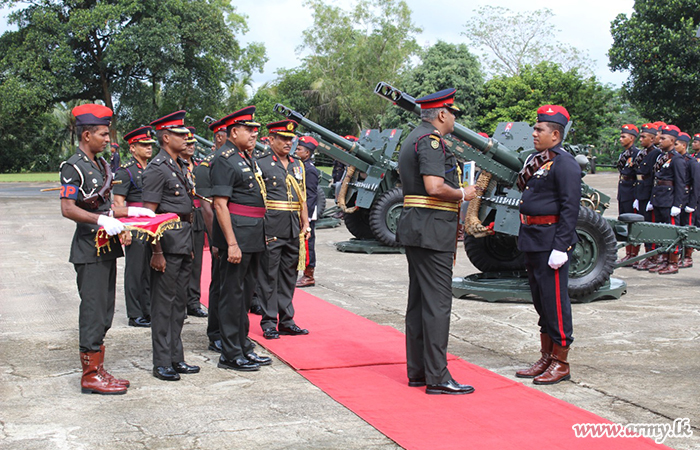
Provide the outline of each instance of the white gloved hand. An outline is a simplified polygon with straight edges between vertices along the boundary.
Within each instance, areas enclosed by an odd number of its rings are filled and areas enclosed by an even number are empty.
[[[639,201],[636,199],[635,199],[632,206],[633,206],[633,210],[634,209],[638,211],[639,211]]]
[[[695,211],[695,208],[692,208],[688,206],[685,207],[685,212],[687,213],[691,213]]]
[[[557,270],[568,261],[568,254],[565,252],[563,252],[553,249],[550,254],[548,264],[552,269]]]
[[[147,217],[155,217],[156,214],[151,210],[147,208],[139,207],[128,207],[127,215],[130,217],[146,216]]]
[[[671,208],[670,215],[674,217],[678,216],[681,212],[681,210],[679,207],[673,206]]]
[[[650,203],[652,202],[649,202],[646,207],[646,211],[652,211],[654,209],[652,204]]]
[[[109,236],[113,236],[118,234],[124,230],[124,224],[118,220],[114,218],[104,215],[99,215],[97,223],[104,228]]]

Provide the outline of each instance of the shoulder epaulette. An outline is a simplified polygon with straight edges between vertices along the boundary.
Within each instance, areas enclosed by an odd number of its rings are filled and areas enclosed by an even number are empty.
[[[236,154],[237,152],[237,151],[234,147],[223,152],[220,156],[227,159],[232,155]]]
[[[165,158],[161,157],[157,157],[153,159],[149,164],[160,165],[165,162]]]

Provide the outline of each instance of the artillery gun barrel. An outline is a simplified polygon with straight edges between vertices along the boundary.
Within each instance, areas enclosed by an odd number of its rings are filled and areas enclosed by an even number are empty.
[[[515,172],[519,172],[523,166],[523,162],[519,159],[518,154],[498,142],[490,138],[484,138],[468,128],[456,122],[452,134],[456,137],[472,146],[482,152],[483,154],[504,165]],[[375,93],[380,96],[391,101],[398,106],[419,116],[421,115],[421,107],[415,102],[415,98],[384,82],[379,82],[375,88]]]
[[[210,148],[214,146],[214,143],[196,134],[194,134],[193,137],[201,144]]]
[[[308,129],[320,135],[326,141],[339,146],[344,150],[354,155],[361,160],[370,165],[375,164],[377,160],[371,153],[357,142],[350,141],[337,134],[306,118],[299,113],[279,103],[274,106],[273,110],[283,116],[293,120]]]

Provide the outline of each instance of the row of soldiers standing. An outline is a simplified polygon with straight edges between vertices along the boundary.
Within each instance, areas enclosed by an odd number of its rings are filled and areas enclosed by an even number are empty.
[[[318,143],[309,136],[300,137],[298,152],[307,162],[289,156],[297,124],[288,120],[268,124],[270,148],[256,157],[251,156],[261,124],[254,121],[255,106],[243,108],[210,125],[217,142],[216,151],[200,164],[193,164],[194,130],[184,126],[185,111],[179,111],[151,122],[161,150],[151,161],[153,139],[151,127],[141,127],[125,135],[134,158],[122,166],[116,177],[121,180],[111,203],[112,170],[99,154],[109,145],[112,111],[104,106],[91,104],[73,109],[80,142],[75,155],[61,165],[61,206],[63,215],[77,223],[69,260],[74,264],[81,301],[79,322],[82,370],[81,386],[84,393],[125,394],[130,383],[114,377],[104,369],[104,338],[112,323],[115,301],[116,259],[123,255],[122,243],[127,250],[127,307],[131,326],[151,326],[153,351],[153,376],[166,381],[180,380],[180,374],[198,373],[201,368],[185,363],[181,332],[187,311],[202,316],[198,291],[205,229],[212,249],[212,275],[207,333],[210,339],[209,349],[221,352],[218,368],[253,371],[272,362],[269,357],[256,355],[249,337],[248,311],[258,283],[262,294],[262,328],[266,339],[279,339],[280,335],[309,334],[295,323],[292,303],[297,271],[306,267],[306,241],[312,233],[307,204],[307,181],[315,198],[319,174],[309,160]],[[119,218],[139,216],[150,217],[168,213],[177,215],[177,226],[166,227],[150,244],[134,238]],[[96,237],[104,231],[110,238],[100,252],[95,247]],[[188,307],[188,298],[198,302]],[[199,192],[195,195],[194,180]]]
[[[646,221],[684,226],[692,225],[699,226],[700,222],[696,214],[700,201],[700,133],[692,137],[675,126],[661,122],[643,124],[640,129],[632,124],[622,125],[620,141],[625,150],[618,159],[617,168],[620,173],[617,198],[620,214],[629,213],[643,214]],[[680,268],[692,267],[692,248],[687,247],[647,258],[632,265],[636,269],[662,274],[675,274]],[[619,262],[624,262],[638,256],[640,245],[627,245],[625,255]],[[655,248],[655,244],[645,244],[647,252]],[[641,149],[634,145],[638,138]],[[692,149],[688,149],[692,140]]]

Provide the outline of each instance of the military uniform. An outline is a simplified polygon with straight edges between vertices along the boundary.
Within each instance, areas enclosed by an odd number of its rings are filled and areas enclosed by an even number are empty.
[[[682,210],[687,205],[688,195],[687,184],[688,186],[688,171],[687,164],[684,157],[674,150],[669,150],[668,152],[664,152],[659,156],[655,165],[654,180],[651,202],[654,208],[656,222],[661,223],[678,224],[678,218],[671,216],[670,212],[672,207],[676,207]]]
[[[159,204],[155,213],[175,213],[180,216],[181,228],[164,231],[160,241],[166,264],[165,272],[151,271],[151,321],[154,367],[171,367],[175,362],[184,362],[184,352],[181,337],[181,332],[186,314],[187,290],[192,268],[192,254],[193,250],[192,229],[193,202],[190,194],[193,188],[186,176],[186,162],[180,158],[173,159],[165,150],[161,150],[149,164],[143,174],[143,202]]]
[[[222,347],[222,358],[229,361],[245,359],[253,350],[253,345],[248,338],[249,324],[247,312],[255,287],[255,281],[261,257],[265,250],[265,232],[264,223],[265,205],[261,185],[256,176],[261,174],[253,159],[227,140],[220,149],[210,169],[212,196],[229,198],[228,204],[232,228],[243,257],[239,264],[228,263],[228,245],[217,219],[213,224],[213,243],[220,251],[221,264],[220,268],[221,284],[218,310]]]
[[[201,277],[204,242],[204,237],[206,228],[202,212],[201,205],[202,200],[195,197],[193,201],[194,203],[194,211],[192,227],[193,235],[194,255],[192,273],[188,288],[188,302],[187,307],[188,311],[193,312],[201,309],[201,305],[200,301],[201,295]],[[200,195],[202,195],[197,188],[198,178],[197,180],[198,166],[202,164],[192,159],[192,165],[195,167],[189,167],[192,182],[195,187],[195,191]]]
[[[315,166],[312,157],[318,143],[312,136],[300,136],[297,149],[301,148],[309,151],[309,157],[303,162],[304,166],[306,181],[306,200],[310,231],[308,239],[306,241],[306,260],[303,275],[296,283],[296,287],[306,287],[315,285],[314,273],[316,264],[315,239],[315,225],[325,205],[318,205],[319,200],[318,195],[320,174],[318,170]]]
[[[634,213],[633,203],[636,198],[636,173],[634,161],[640,150],[633,145],[624,151],[620,156],[617,163],[617,168],[620,174],[619,179],[617,197],[619,214],[630,213]]]
[[[151,245],[144,239],[137,239],[138,233],[133,231],[131,244],[125,247],[125,259],[124,286],[127,316],[131,319],[143,318],[148,320],[150,316],[150,259],[152,255]],[[122,183],[114,185],[113,194],[125,197],[127,206],[143,207],[142,190],[143,185],[142,176],[144,169],[136,159],[132,158],[118,169],[115,179]]]

